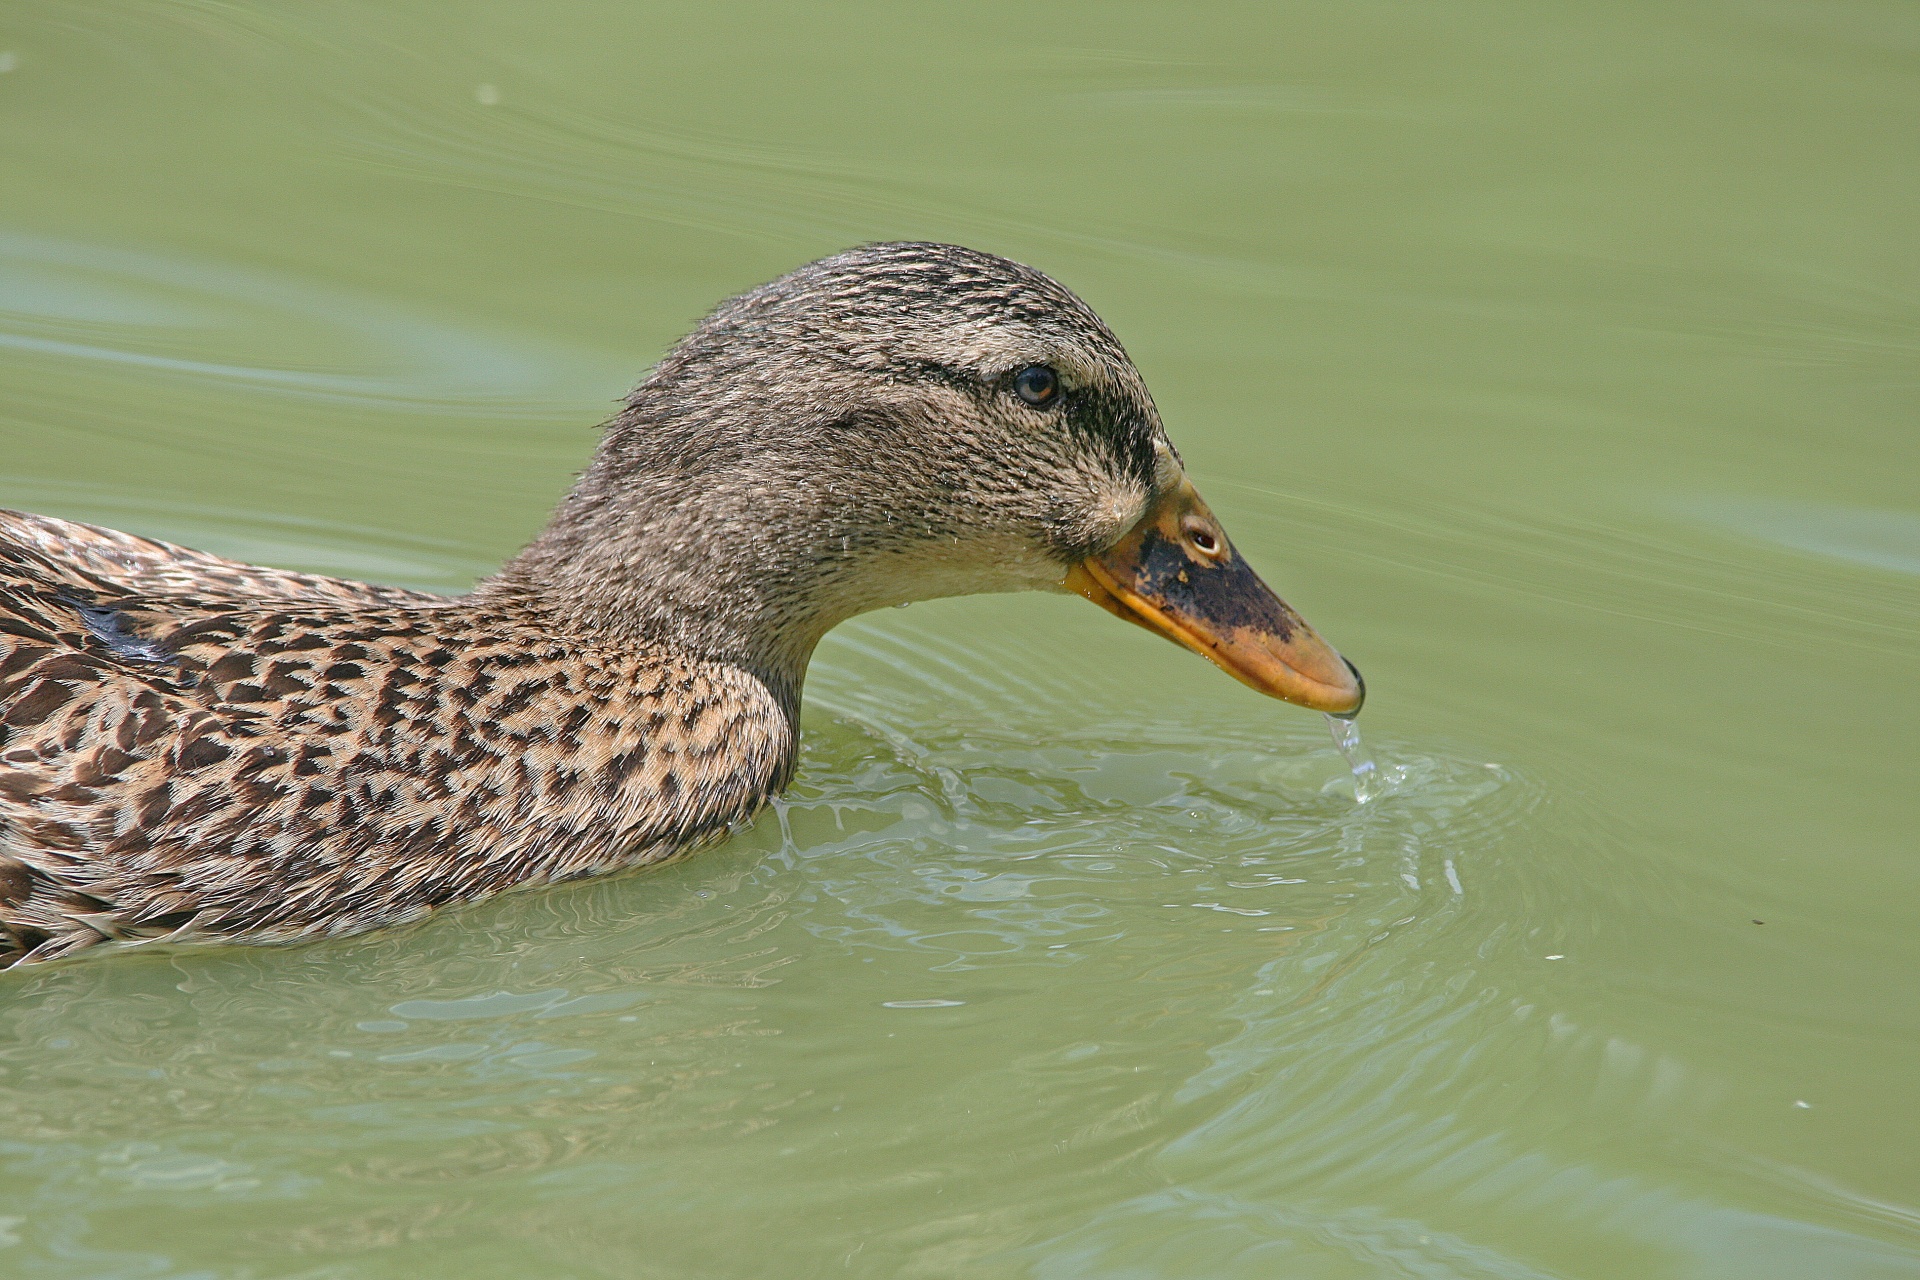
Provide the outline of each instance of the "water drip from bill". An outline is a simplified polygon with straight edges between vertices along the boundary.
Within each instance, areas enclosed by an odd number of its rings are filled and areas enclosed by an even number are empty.
[[[1404,766],[1380,770],[1364,746],[1356,720],[1327,714],[1326,718],[1333,741],[1353,772],[1355,801],[1363,805],[1376,798],[1397,790],[1407,773]]]

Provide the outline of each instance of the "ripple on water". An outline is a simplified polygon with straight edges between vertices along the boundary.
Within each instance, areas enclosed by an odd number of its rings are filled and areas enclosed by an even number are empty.
[[[245,390],[385,407],[456,406],[465,415],[513,416],[581,405],[587,388],[618,389],[632,372],[537,338],[487,333],[418,313],[379,298],[237,266],[0,230],[0,349],[42,358],[78,361]]]
[[[1369,1126],[1404,1096],[1358,1065],[1398,1055],[1397,1041],[1466,1030],[1511,1010],[1456,977],[1510,913],[1506,902],[1475,911],[1504,839],[1539,798],[1524,776],[1379,736],[1374,749],[1408,774],[1397,793],[1356,806],[1345,765],[1311,717],[1297,717],[1276,736],[1158,721],[1129,709],[1109,723],[1088,719],[1085,700],[935,644],[907,679],[823,665],[796,787],[774,812],[728,845],[652,873],[507,898],[405,930],[302,949],[134,953],[22,975],[4,1014],[17,1049],[0,1050],[0,1125],[16,1177],[36,1187],[35,1223],[68,1222],[72,1243],[133,1242],[144,1218],[191,1199],[200,1222],[268,1255],[347,1257],[360,1248],[437,1248],[483,1222],[572,1241],[609,1265],[645,1246],[626,1211],[637,1198],[676,1204],[687,1186],[723,1187],[770,1222],[843,1214],[871,1223],[875,1259],[928,1249],[1011,1250],[1044,1222],[1060,1257],[1112,1228],[1130,1240],[1169,1209],[1089,1204],[1084,1169],[1144,1162],[1195,1185],[1184,1204],[1273,1191],[1248,1142],[1284,1142],[1305,1169],[1412,1158]],[[968,1213],[899,1215],[931,1160],[981,1170],[1019,1160],[1025,1207],[992,1233]],[[311,1195],[325,1213],[279,1212],[266,1230],[247,1205]],[[128,1131],[153,1144],[117,1164]]]
[[[1904,575],[1920,575],[1920,514],[1828,504],[1720,497],[1674,502],[1674,508],[1687,515],[1750,538],[1801,552]]]
[[[952,948],[956,968],[982,962],[986,955],[1059,948],[1098,934],[1108,916],[1125,907],[1202,910],[1276,927],[1355,895],[1463,891],[1455,858],[1526,805],[1509,772],[1474,763],[1407,757],[1400,791],[1365,809],[1355,804],[1338,754],[1296,739],[1258,743],[1166,729],[1118,736],[985,731],[968,725],[904,736],[847,718],[810,734],[799,783],[780,809],[787,858],[821,865],[819,886],[859,902],[871,928],[843,925],[840,937],[866,936],[877,946],[912,937],[919,946]],[[915,910],[945,903],[995,904],[972,912],[967,937],[939,940],[901,919],[880,920],[879,900],[897,900]],[[875,865],[888,883],[870,883]]]

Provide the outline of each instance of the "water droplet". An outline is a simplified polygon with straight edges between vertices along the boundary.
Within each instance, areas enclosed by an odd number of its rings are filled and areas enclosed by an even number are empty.
[[[1380,787],[1376,764],[1365,750],[1356,720],[1329,715],[1325,716],[1334,743],[1350,766],[1354,779],[1354,790],[1356,802],[1364,805],[1385,789]]]
[[[497,105],[501,100],[500,90],[496,85],[489,83],[484,83],[477,86],[474,92],[475,100],[482,105]]]

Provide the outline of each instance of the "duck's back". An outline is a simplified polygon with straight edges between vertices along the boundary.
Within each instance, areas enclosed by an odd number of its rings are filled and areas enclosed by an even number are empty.
[[[0,963],[57,956],[106,940],[213,935],[264,941],[356,932],[519,884],[555,881],[657,860],[716,836],[757,809],[791,763],[793,728],[766,688],[744,672],[663,652],[574,644],[533,620],[447,598],[250,566],[89,526],[6,512],[0,519]]]
[[[95,525],[0,508],[0,553],[37,552],[41,572],[58,577],[72,577],[75,588],[87,590],[106,588],[133,594],[179,596],[203,600],[255,601],[265,597],[346,603],[429,605],[448,602],[450,598],[417,591],[247,564],[204,552]]]

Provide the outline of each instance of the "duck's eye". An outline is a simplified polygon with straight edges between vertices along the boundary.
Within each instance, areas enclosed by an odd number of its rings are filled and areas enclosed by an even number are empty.
[[[1013,383],[1016,392],[1028,405],[1043,406],[1056,401],[1060,390],[1058,377],[1054,370],[1044,365],[1034,365],[1021,370],[1015,377]]]

